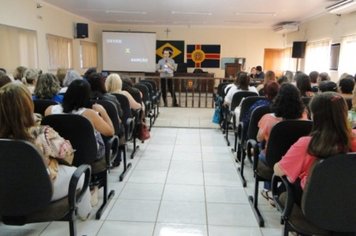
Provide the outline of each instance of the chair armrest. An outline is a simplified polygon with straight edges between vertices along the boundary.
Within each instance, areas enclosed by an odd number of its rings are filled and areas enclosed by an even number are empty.
[[[289,181],[285,175],[281,177],[273,175],[272,180],[272,193],[274,201],[277,203],[277,207],[279,211],[281,211],[282,218],[284,219],[288,219],[291,214],[295,202],[294,198],[293,187],[291,183]],[[282,182],[286,190],[286,200],[283,204],[280,200],[279,195],[280,197],[280,194],[278,190],[278,182]]]
[[[253,170],[256,171],[257,169],[259,158],[260,148],[258,144],[256,144],[255,146],[254,144],[253,151],[254,149],[253,158]]]
[[[280,191],[278,191],[278,184],[282,182],[281,177],[274,175],[272,177],[271,184],[271,188],[273,199],[276,204],[276,209],[277,207],[278,211],[283,212],[283,211],[285,207],[283,203],[281,202],[279,197],[280,195]]]
[[[112,163],[117,156],[119,147],[119,137],[116,135],[115,135],[111,137],[105,137],[104,141],[105,143],[105,155],[107,166],[110,167]]]
[[[75,209],[77,205],[77,204],[81,199],[85,192],[89,186],[91,175],[91,168],[89,165],[83,164],[79,166],[73,174],[70,180],[68,192],[68,197],[69,205],[71,209]],[[79,193],[77,193],[79,179],[84,173],[84,182],[82,187]]]
[[[132,136],[134,130],[135,124],[135,120],[133,118],[129,118],[126,120],[125,129],[125,138],[126,140],[130,140]]]

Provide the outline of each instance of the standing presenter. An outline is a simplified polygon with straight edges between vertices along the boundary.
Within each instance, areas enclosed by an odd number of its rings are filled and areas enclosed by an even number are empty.
[[[165,48],[164,50],[163,48],[163,58],[159,60],[157,66],[157,70],[160,74],[161,81],[162,99],[163,97],[164,106],[167,107],[167,87],[171,94],[172,100],[172,106],[174,107],[178,107],[177,99],[176,98],[173,83],[173,74],[177,67],[174,60],[170,57],[172,53],[173,52],[169,49]]]

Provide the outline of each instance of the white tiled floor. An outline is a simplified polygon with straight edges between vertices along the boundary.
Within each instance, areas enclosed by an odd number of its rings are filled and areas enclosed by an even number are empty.
[[[260,199],[259,204],[266,222],[265,228],[259,228],[247,197],[253,193],[253,176],[251,170],[251,164],[247,163],[246,172],[248,188],[243,188],[236,170],[237,165],[233,159],[231,148],[227,146],[221,131],[214,125],[209,124],[210,128],[199,127],[193,128],[165,128],[159,127],[161,117],[174,117],[176,124],[190,124],[193,116],[197,119],[195,123],[203,123],[212,118],[213,109],[195,109],[189,110],[181,108],[162,108],[160,116],[151,132],[151,139],[140,145],[138,152],[134,159],[129,161],[134,165],[122,183],[117,180],[122,167],[110,171],[109,187],[117,192],[100,220],[91,219],[85,222],[78,221],[78,235],[93,235],[108,236],[112,235],[129,236],[251,236],[279,236],[282,232],[282,227],[279,223],[279,214],[277,210],[268,205],[264,199]],[[0,235],[49,235],[57,236],[68,235],[68,222],[52,222],[51,223],[31,224],[19,227],[0,225]],[[185,115],[186,111],[195,115]],[[163,127],[169,122],[165,119]],[[229,141],[233,141],[232,135]]]

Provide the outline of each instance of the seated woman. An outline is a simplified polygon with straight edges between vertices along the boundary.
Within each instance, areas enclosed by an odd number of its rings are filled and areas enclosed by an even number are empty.
[[[45,112],[45,116],[52,114],[68,113],[82,115],[90,121],[94,128],[97,141],[98,149],[98,158],[103,157],[105,150],[105,146],[102,139],[100,135],[101,134],[105,136],[110,136],[114,135],[114,130],[112,122],[106,111],[102,106],[98,104],[94,104],[91,108],[88,108],[90,104],[90,86],[88,82],[84,80],[74,80],[69,86],[64,96],[62,104],[54,105],[48,107]]]
[[[34,119],[34,106],[29,91],[24,85],[17,83],[10,83],[0,88],[0,138],[20,139],[29,141],[38,147],[48,171],[49,176],[53,185],[53,191],[52,200],[54,201],[66,197],[68,193],[69,183],[72,175],[75,171],[76,167],[59,164],[58,159],[65,160],[69,165],[72,161],[74,151],[70,143],[58,135],[58,133],[48,126],[36,126]],[[92,208],[90,202],[90,193],[88,189],[83,196],[82,200],[78,203],[78,214],[80,218],[84,220],[88,218]],[[79,186],[83,186],[84,178],[80,178]]]
[[[81,80],[83,79],[77,71],[73,70],[68,70],[63,80],[63,84],[61,89],[59,93],[64,94],[66,91],[69,85],[75,80]]]
[[[301,200],[302,190],[305,186],[310,170],[314,162],[319,159],[324,159],[337,154],[356,151],[356,134],[350,127],[348,119],[348,110],[346,102],[340,94],[333,92],[325,92],[315,96],[311,101],[310,106],[313,122],[313,127],[310,136],[302,137],[292,146],[279,162],[274,165],[274,174],[278,176],[287,176],[290,182],[295,183],[296,194],[295,199],[298,204]]]
[[[270,133],[274,125],[283,120],[289,119],[307,119],[307,113],[304,108],[299,91],[295,86],[289,83],[282,84],[276,97],[271,107],[272,113],[265,114],[261,119],[258,124],[259,130],[257,136],[257,141],[261,143],[263,147],[267,147],[267,145]],[[268,200],[271,200],[270,189],[271,189],[270,182],[264,182],[264,190],[261,192],[262,196]],[[262,148],[262,151],[260,153],[259,160],[266,164],[265,153],[265,148]],[[269,202],[272,203],[272,201]]]
[[[277,79],[275,73],[272,71],[267,71],[264,77],[264,80],[263,84],[261,84],[257,86],[257,90],[259,95],[263,96],[264,91],[263,89],[266,84],[270,82],[277,82]]]
[[[60,87],[59,82],[56,77],[52,74],[48,73],[45,73],[40,76],[37,81],[36,86],[34,90],[34,95],[32,96],[33,100],[38,99],[49,99],[59,103],[62,103],[63,99],[63,95],[58,95],[59,90],[60,92]]]
[[[115,73],[111,73],[106,79],[105,84],[106,90],[110,93],[114,93],[121,94],[128,98],[130,106],[131,109],[134,110],[141,109],[142,107],[140,103],[136,102],[136,101],[128,91],[122,90],[122,81],[120,75]]]
[[[302,97],[310,97],[314,96],[314,92],[312,91],[311,82],[309,76],[304,73],[297,73],[295,77],[296,85],[300,92]]]

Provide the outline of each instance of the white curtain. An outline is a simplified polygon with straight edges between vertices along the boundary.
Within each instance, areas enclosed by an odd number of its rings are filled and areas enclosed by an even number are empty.
[[[328,72],[329,71],[330,61],[330,40],[320,40],[322,41],[311,42],[307,43],[306,49],[305,64],[305,73],[309,73],[312,71],[324,72]]]
[[[23,66],[33,68],[38,68],[38,63],[37,40],[37,35],[35,31],[18,28],[4,25],[0,25],[0,50],[1,54],[0,61],[0,67],[7,69],[11,73],[15,68],[19,66]]]
[[[49,62],[50,70],[56,70],[59,68],[63,68],[68,69],[72,68],[73,55],[72,50],[73,46],[72,45],[72,39],[47,34],[47,39],[49,58]]]
[[[344,73],[348,73],[352,75],[355,75],[356,71],[356,59],[355,61],[356,53],[356,35],[352,35],[354,36],[350,36],[344,37],[341,43],[340,57],[339,64],[339,75],[341,75]]]

